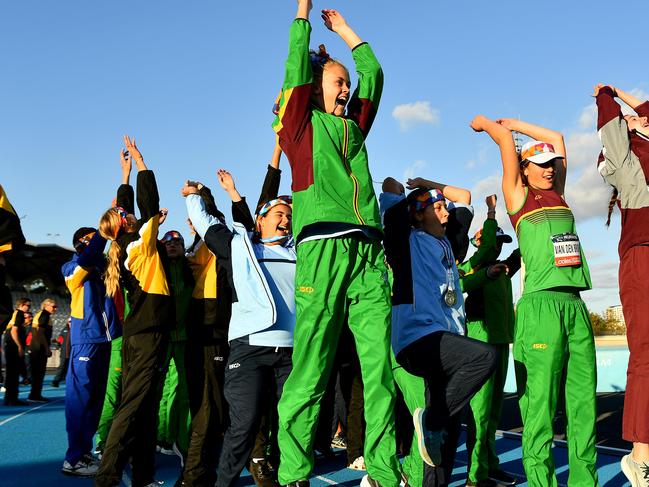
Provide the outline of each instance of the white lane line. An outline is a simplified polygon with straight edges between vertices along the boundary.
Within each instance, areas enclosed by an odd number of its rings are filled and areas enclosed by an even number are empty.
[[[324,482],[330,485],[339,485],[338,483],[334,481],[323,476],[315,476],[315,478]]]
[[[29,409],[18,414],[8,418],[0,422],[0,426],[2,426],[28,413],[32,411],[34,411],[53,403],[60,401],[62,399],[54,399],[47,403],[42,404]]]

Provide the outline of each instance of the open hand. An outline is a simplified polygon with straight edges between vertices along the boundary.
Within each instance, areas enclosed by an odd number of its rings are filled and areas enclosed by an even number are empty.
[[[219,169],[217,172],[217,176],[219,181],[219,183],[224,190],[229,193],[236,189],[233,177],[232,177],[231,173],[223,169]]]
[[[338,32],[340,28],[346,25],[346,22],[342,15],[336,10],[332,9],[323,9],[321,12],[321,16],[323,20],[326,27],[333,32]]]
[[[122,170],[123,173],[128,173],[130,174],[132,162],[131,157],[131,155],[127,150],[123,149],[120,152],[120,163]]]
[[[143,161],[142,155],[137,147],[135,138],[131,139],[128,135],[124,135],[124,142],[126,149],[129,153],[131,157],[135,159],[135,161]]]

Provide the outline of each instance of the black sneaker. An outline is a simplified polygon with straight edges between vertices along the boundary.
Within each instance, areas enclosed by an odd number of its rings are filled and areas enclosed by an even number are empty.
[[[50,401],[49,399],[42,396],[38,396],[40,397],[28,397],[27,400],[28,402],[33,403],[47,403]]]
[[[498,470],[493,470],[488,472],[488,478],[493,481],[499,484],[504,485],[516,485],[516,478],[500,469]]]
[[[301,480],[297,481],[288,483],[285,487],[308,487],[311,485],[310,484],[309,480]]]
[[[251,460],[248,468],[253,478],[254,482],[257,487],[279,487],[278,482],[274,479],[270,468],[266,460],[261,460],[256,462]]]

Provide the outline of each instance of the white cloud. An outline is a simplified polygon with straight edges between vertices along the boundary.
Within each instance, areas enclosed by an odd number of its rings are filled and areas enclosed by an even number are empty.
[[[594,102],[583,109],[578,121],[580,129],[595,129],[597,118],[597,108]]]
[[[406,168],[404,172],[402,181],[405,187],[405,182],[409,179],[421,176],[424,168],[426,168],[427,164],[425,160],[416,160]]]
[[[586,131],[577,131],[568,133],[566,139],[566,148],[568,157],[569,171],[576,167],[590,171],[596,171],[596,165],[597,159],[602,147],[599,137],[594,127],[590,130]]]
[[[618,289],[618,272],[619,262],[614,261],[589,266],[593,285],[593,289]]]
[[[440,120],[439,111],[431,107],[430,101],[417,101],[413,103],[402,104],[395,107],[391,115],[399,122],[402,131],[406,131],[417,125],[424,124],[438,124]]]

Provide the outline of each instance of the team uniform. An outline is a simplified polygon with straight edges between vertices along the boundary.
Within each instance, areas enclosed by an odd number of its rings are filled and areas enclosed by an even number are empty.
[[[382,71],[369,45],[363,42],[352,50],[360,84],[349,102],[348,117],[337,117],[314,108],[310,100],[313,78],[309,55],[310,23],[305,19],[296,19],[291,26],[289,53],[277,120],[274,124],[282,150],[287,156],[292,168],[293,212],[293,232],[298,243],[296,277],[296,324],[292,371],[279,404],[279,443],[281,455],[278,481],[282,484],[308,479],[313,467],[313,445],[320,402],[328,382],[340,330],[346,317],[356,340],[364,384],[366,431],[364,458],[369,475],[384,486],[397,486],[400,475],[396,454],[393,414],[395,397],[394,381],[389,361],[390,309],[387,273],[380,240],[382,235],[378,207],[369,170],[365,140],[376,113],[383,85]]]
[[[234,485],[249,458],[264,410],[264,397],[269,381],[274,381],[275,385],[273,393],[279,398],[291,368],[291,358],[295,320],[295,266],[296,256],[292,239],[280,244],[268,245],[256,240],[243,223],[235,221],[231,230],[218,218],[206,211],[205,201],[198,195],[189,195],[186,200],[189,216],[198,233],[219,261],[225,264],[232,291],[232,311],[228,333],[230,349],[225,376],[224,392],[230,409],[230,425],[225,434],[219,465],[217,485],[223,487]],[[233,206],[247,205],[244,199]]]
[[[227,333],[231,310],[231,292],[227,277],[214,254],[210,252],[204,241],[198,236],[186,255],[195,280],[190,308],[190,320],[192,325],[188,330],[187,376],[192,378],[188,384],[188,395],[191,414],[191,435],[186,459],[182,475],[182,486],[213,486],[216,480],[217,452],[224,429],[227,411],[223,390],[225,365],[228,355]],[[206,186],[198,190],[206,205],[206,210],[209,214],[222,216],[217,209],[210,191]]]
[[[493,257],[497,242],[496,237],[497,223],[495,219],[487,219],[483,226],[477,255],[482,249],[487,251],[479,263],[471,265],[469,270],[462,278],[463,290],[468,293],[465,302],[467,336],[490,344],[496,349],[497,355],[496,367],[493,374],[470,401],[471,414],[468,423],[467,447],[469,458],[468,479],[475,484],[488,478],[489,474],[500,470],[500,465],[495,445],[495,434],[501,415],[509,356],[509,346],[512,342],[515,322],[511,278],[520,269],[520,253],[516,250],[504,262],[507,266],[507,272],[502,272],[495,278],[491,279],[480,276],[478,271],[498,262]]]
[[[174,303],[168,287],[166,253],[165,248],[158,249],[159,199],[156,182],[152,170],[138,171],[137,182],[137,203],[140,213],[136,232],[118,234],[117,241],[122,251],[120,259],[121,281],[128,294],[130,312],[124,321],[122,346],[123,364],[123,388],[120,406],[116,413],[106,442],[101,464],[95,479],[95,486],[117,486],[121,480],[123,470],[130,457],[134,485],[146,485],[154,481],[157,407],[156,394],[165,357],[169,330],[175,316]]]
[[[99,423],[106,387],[110,354],[110,340],[121,335],[121,327],[113,300],[107,296],[101,275],[105,267],[105,259],[103,253],[106,241],[97,231],[85,249],[62,266],[62,271],[66,285],[71,295],[70,360],[66,378],[66,427],[68,435],[68,449],[64,459],[72,468],[85,456],[91,453],[93,445],[93,438]],[[68,473],[64,463],[64,473]]]
[[[577,236],[573,214],[563,198],[556,191],[525,188],[525,200],[521,207],[510,214],[510,220],[515,228],[525,269],[524,292],[517,305],[515,337],[513,350],[519,394],[519,403],[524,426],[523,437],[523,462],[529,485],[542,487],[557,486],[551,449],[553,434],[552,424],[564,372],[570,470],[569,485],[597,485],[595,437],[596,405],[596,366],[593,334],[588,311],[578,292],[592,288],[587,264]]]
[[[620,296],[626,324],[628,345],[630,353],[627,375],[622,435],[625,440],[632,442],[649,443],[649,357],[647,353],[649,346],[649,293],[646,278],[649,268],[649,139],[637,133],[631,135],[611,89],[607,87],[599,91],[597,102],[599,112],[598,130],[604,148],[603,155],[598,162],[598,170],[606,182],[614,186],[619,192],[619,206],[622,216],[622,228],[619,245],[620,266],[619,271]],[[634,109],[639,116],[649,116],[649,102],[645,102]]]

